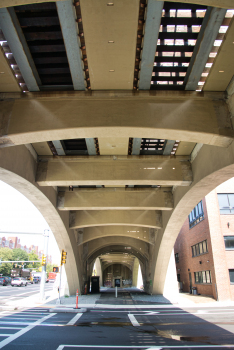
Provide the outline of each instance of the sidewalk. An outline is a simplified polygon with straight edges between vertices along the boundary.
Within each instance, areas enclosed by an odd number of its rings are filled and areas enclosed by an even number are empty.
[[[78,297],[78,307],[81,308],[137,308],[145,308],[152,309],[166,307],[170,308],[171,307],[205,307],[234,306],[234,301],[220,302],[217,301],[211,297],[199,295],[192,295],[188,293],[178,293],[176,298],[168,299],[161,295],[148,295],[136,288],[127,288],[119,291],[117,299],[115,296],[114,289],[110,290],[101,289],[101,293],[97,294],[82,295]],[[11,301],[7,301],[3,307],[5,311],[9,306],[9,310],[16,309],[21,309],[27,307],[46,307],[51,308],[58,307],[57,300],[57,293],[51,292],[46,292],[46,301],[43,303],[40,302],[40,297],[39,293],[33,296],[25,298],[21,300]],[[72,296],[66,297],[61,297],[61,302],[60,306],[71,308],[75,308],[76,304],[76,297]]]

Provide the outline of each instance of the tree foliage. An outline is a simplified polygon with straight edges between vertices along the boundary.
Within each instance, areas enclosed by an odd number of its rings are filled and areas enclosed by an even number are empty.
[[[13,256],[12,249],[8,248],[0,248],[0,257],[1,261],[9,261],[13,260],[12,257]],[[2,274],[4,276],[10,276],[12,267],[12,263],[2,263],[0,266],[0,274]]]
[[[0,257],[1,261],[12,261],[12,263],[1,263],[0,266],[0,274],[4,275],[5,276],[10,276],[12,267],[13,268],[22,266],[22,262],[30,260],[36,260],[39,262],[37,263],[23,263],[24,268],[32,268],[37,269],[41,266],[41,262],[40,262],[38,257],[34,251],[28,254],[28,253],[21,249],[20,248],[12,249],[4,247],[5,248],[0,248]],[[18,263],[15,261],[19,261]]]

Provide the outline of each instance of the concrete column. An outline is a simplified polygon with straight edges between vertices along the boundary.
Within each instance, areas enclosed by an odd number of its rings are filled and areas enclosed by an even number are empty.
[[[137,287],[138,278],[139,262],[139,261],[136,257],[134,260],[132,272],[132,285],[133,287]]]
[[[95,262],[95,265],[97,276],[101,277],[99,279],[99,285],[102,286],[103,286],[102,271],[101,263],[99,258],[97,258]]]
[[[164,287],[163,296],[172,300],[175,302],[178,300],[179,293],[178,288],[178,284],[177,279],[175,262],[174,255],[174,250],[173,248],[171,255],[169,262],[169,263],[166,276],[165,283]]]

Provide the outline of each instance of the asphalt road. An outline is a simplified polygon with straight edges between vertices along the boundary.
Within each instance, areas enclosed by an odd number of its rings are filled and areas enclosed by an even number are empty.
[[[19,300],[23,298],[31,296],[37,293],[39,293],[40,289],[40,284],[29,284],[25,287],[26,286],[18,287],[13,287],[10,285],[4,286],[0,286],[0,304],[2,304],[7,300]],[[45,286],[45,291],[52,290],[53,288],[53,283],[46,283]]]
[[[131,349],[149,350],[168,349],[234,349],[234,307],[210,308],[191,308],[185,309],[162,306],[153,310],[145,309],[88,309],[84,314],[60,313],[50,313],[48,308],[34,308],[18,312],[11,312],[7,311],[0,313],[0,349],[11,350],[32,350],[70,350],[103,349],[107,350],[118,349],[124,350]]]

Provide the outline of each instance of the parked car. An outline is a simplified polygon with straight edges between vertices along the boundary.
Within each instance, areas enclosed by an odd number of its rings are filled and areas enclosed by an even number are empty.
[[[38,284],[36,283],[40,283],[40,281],[39,277],[34,277],[33,279],[33,283]]]
[[[7,285],[11,283],[11,281],[9,277],[5,276],[0,276],[0,285],[6,286]]]
[[[27,280],[24,278],[20,277],[16,277],[12,279],[11,284],[12,287],[17,286],[21,287],[21,286],[25,285],[23,286],[27,286]]]

